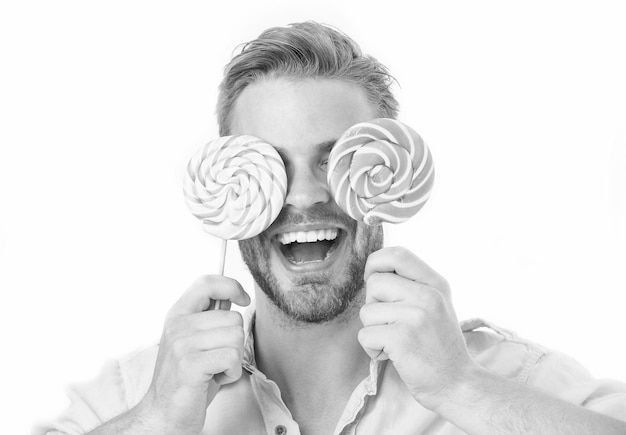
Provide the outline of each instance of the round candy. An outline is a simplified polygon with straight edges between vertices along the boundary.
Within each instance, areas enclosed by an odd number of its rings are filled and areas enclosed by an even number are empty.
[[[193,215],[202,221],[204,230],[212,235],[225,239],[240,240],[254,237],[269,227],[281,211],[285,198],[287,186],[287,177],[283,161],[272,146],[253,136],[242,135],[221,137],[205,145],[193,156],[188,165],[183,188],[186,201]]]
[[[342,210],[354,219],[370,225],[378,225],[384,222],[399,223],[408,219],[420,210],[430,195],[434,180],[434,168],[431,155],[424,141],[413,129],[398,121],[386,118],[382,118],[357,124],[346,131],[333,147],[328,160],[328,182],[333,197]]]

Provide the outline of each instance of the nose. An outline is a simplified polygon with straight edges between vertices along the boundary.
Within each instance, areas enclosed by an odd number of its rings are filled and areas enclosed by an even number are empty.
[[[326,179],[326,173],[318,168],[312,168],[306,165],[289,168],[288,173],[288,188],[285,202],[285,206],[291,206],[300,210],[305,210],[315,205],[324,204],[330,201],[331,196]]]

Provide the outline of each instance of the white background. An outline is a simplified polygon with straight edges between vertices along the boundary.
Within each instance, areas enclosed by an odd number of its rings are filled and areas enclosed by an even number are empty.
[[[16,1],[0,5],[0,205],[0,361],[1,433],[26,433],[35,420],[51,417],[65,407],[64,386],[95,377],[104,361],[158,340],[165,311],[198,275],[216,272],[219,242],[203,232],[182,201],[181,182],[185,165],[194,150],[217,135],[214,107],[220,74],[236,45],[256,37],[266,27],[311,19],[338,26],[389,67],[400,83],[401,119],[419,131],[433,149],[437,171],[436,188],[427,206],[407,224],[386,228],[390,244],[405,244],[450,280],[459,318],[482,316],[521,335],[572,355],[598,376],[625,380],[624,324],[626,245],[626,25],[626,16],[620,2],[512,2],[500,1],[416,3],[411,11],[397,2],[332,2],[225,2],[150,2]],[[252,287],[232,243],[225,272]]]

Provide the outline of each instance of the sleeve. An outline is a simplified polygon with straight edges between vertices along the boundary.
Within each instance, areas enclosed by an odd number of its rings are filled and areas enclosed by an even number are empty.
[[[621,420],[626,422],[626,384],[617,380],[601,379],[595,379],[585,368],[572,358],[558,352],[549,352],[542,357],[531,371],[527,382],[528,386],[537,388],[547,393],[596,412]]]
[[[82,435],[118,415],[128,410],[123,378],[122,378],[119,361],[109,361],[104,366],[100,374],[94,380],[73,386],[67,389],[67,393],[70,403],[68,409],[56,420],[50,423],[38,424],[33,428],[32,435],[57,435],[61,434],[70,435]]]

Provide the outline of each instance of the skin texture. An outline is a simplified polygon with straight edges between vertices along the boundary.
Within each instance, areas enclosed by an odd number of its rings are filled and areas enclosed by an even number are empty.
[[[382,229],[351,221],[333,201],[326,180],[326,161],[332,145],[347,128],[359,122],[375,118],[376,114],[361,89],[351,84],[335,80],[299,80],[274,79],[260,81],[248,87],[240,96],[234,111],[232,134],[250,134],[261,138],[276,147],[285,163],[288,177],[288,191],[283,212],[275,224],[257,238],[241,243],[244,258],[253,272],[255,267],[271,278],[270,290],[257,277],[255,337],[257,362],[260,369],[279,386],[283,399],[304,433],[331,433],[352,391],[368,373],[369,359],[357,340],[358,331],[362,326],[357,313],[364,302],[364,269],[367,256],[382,246]],[[338,226],[345,234],[335,254],[323,266],[311,265],[296,267],[285,263],[272,240],[277,233]],[[246,258],[246,246],[256,247],[256,255]]]
[[[331,80],[288,80],[279,78],[255,83],[243,91],[234,110],[232,134],[254,134],[277,148],[287,167],[288,193],[282,217],[260,236],[242,244],[242,254],[257,281],[255,339],[257,366],[279,386],[282,397],[304,434],[331,434],[355,386],[367,376],[370,358],[389,359],[415,400],[470,434],[626,434],[626,424],[534,391],[485,371],[470,358],[453,308],[449,283],[413,253],[401,247],[382,248],[381,229],[348,221],[333,202],[324,178],[328,146],[349,126],[376,116],[361,90],[350,84]],[[147,395],[137,407],[97,429],[93,434],[199,434],[205,419],[205,412],[220,385],[237,381],[241,375],[243,332],[239,313],[225,311],[205,310],[212,299],[226,300],[245,307],[250,299],[235,279],[208,275],[196,281],[171,310],[165,323],[155,373]],[[273,239],[279,232],[334,226],[346,234],[337,252],[323,264],[291,265],[281,258]]]
[[[217,275],[198,278],[173,306],[168,313],[161,338],[154,375],[147,394],[136,407],[99,427],[90,434],[131,434],[135,435],[152,434],[199,434],[204,424],[206,409],[221,385],[234,382],[241,377],[242,369],[241,365],[243,350],[243,320],[238,312],[227,310],[232,302],[245,307],[251,300],[238,282],[230,278]],[[212,299],[224,301],[225,310],[207,310]]]
[[[273,80],[250,85],[241,95],[235,107],[233,134],[247,132],[264,140],[276,147],[285,162],[289,183],[284,209],[274,223],[260,235],[239,243],[243,258],[261,290],[283,313],[296,322],[319,323],[334,319],[348,308],[360,294],[364,285],[364,266],[368,255],[382,247],[382,229],[358,223],[341,211],[330,195],[326,181],[326,165],[331,146],[348,127],[358,122],[375,116],[360,89],[342,82],[323,80],[311,80],[300,82]],[[346,234],[342,241],[343,255],[334,258],[318,270],[311,271],[304,266],[296,269],[285,267],[273,238],[280,233],[302,229],[338,227]]]

